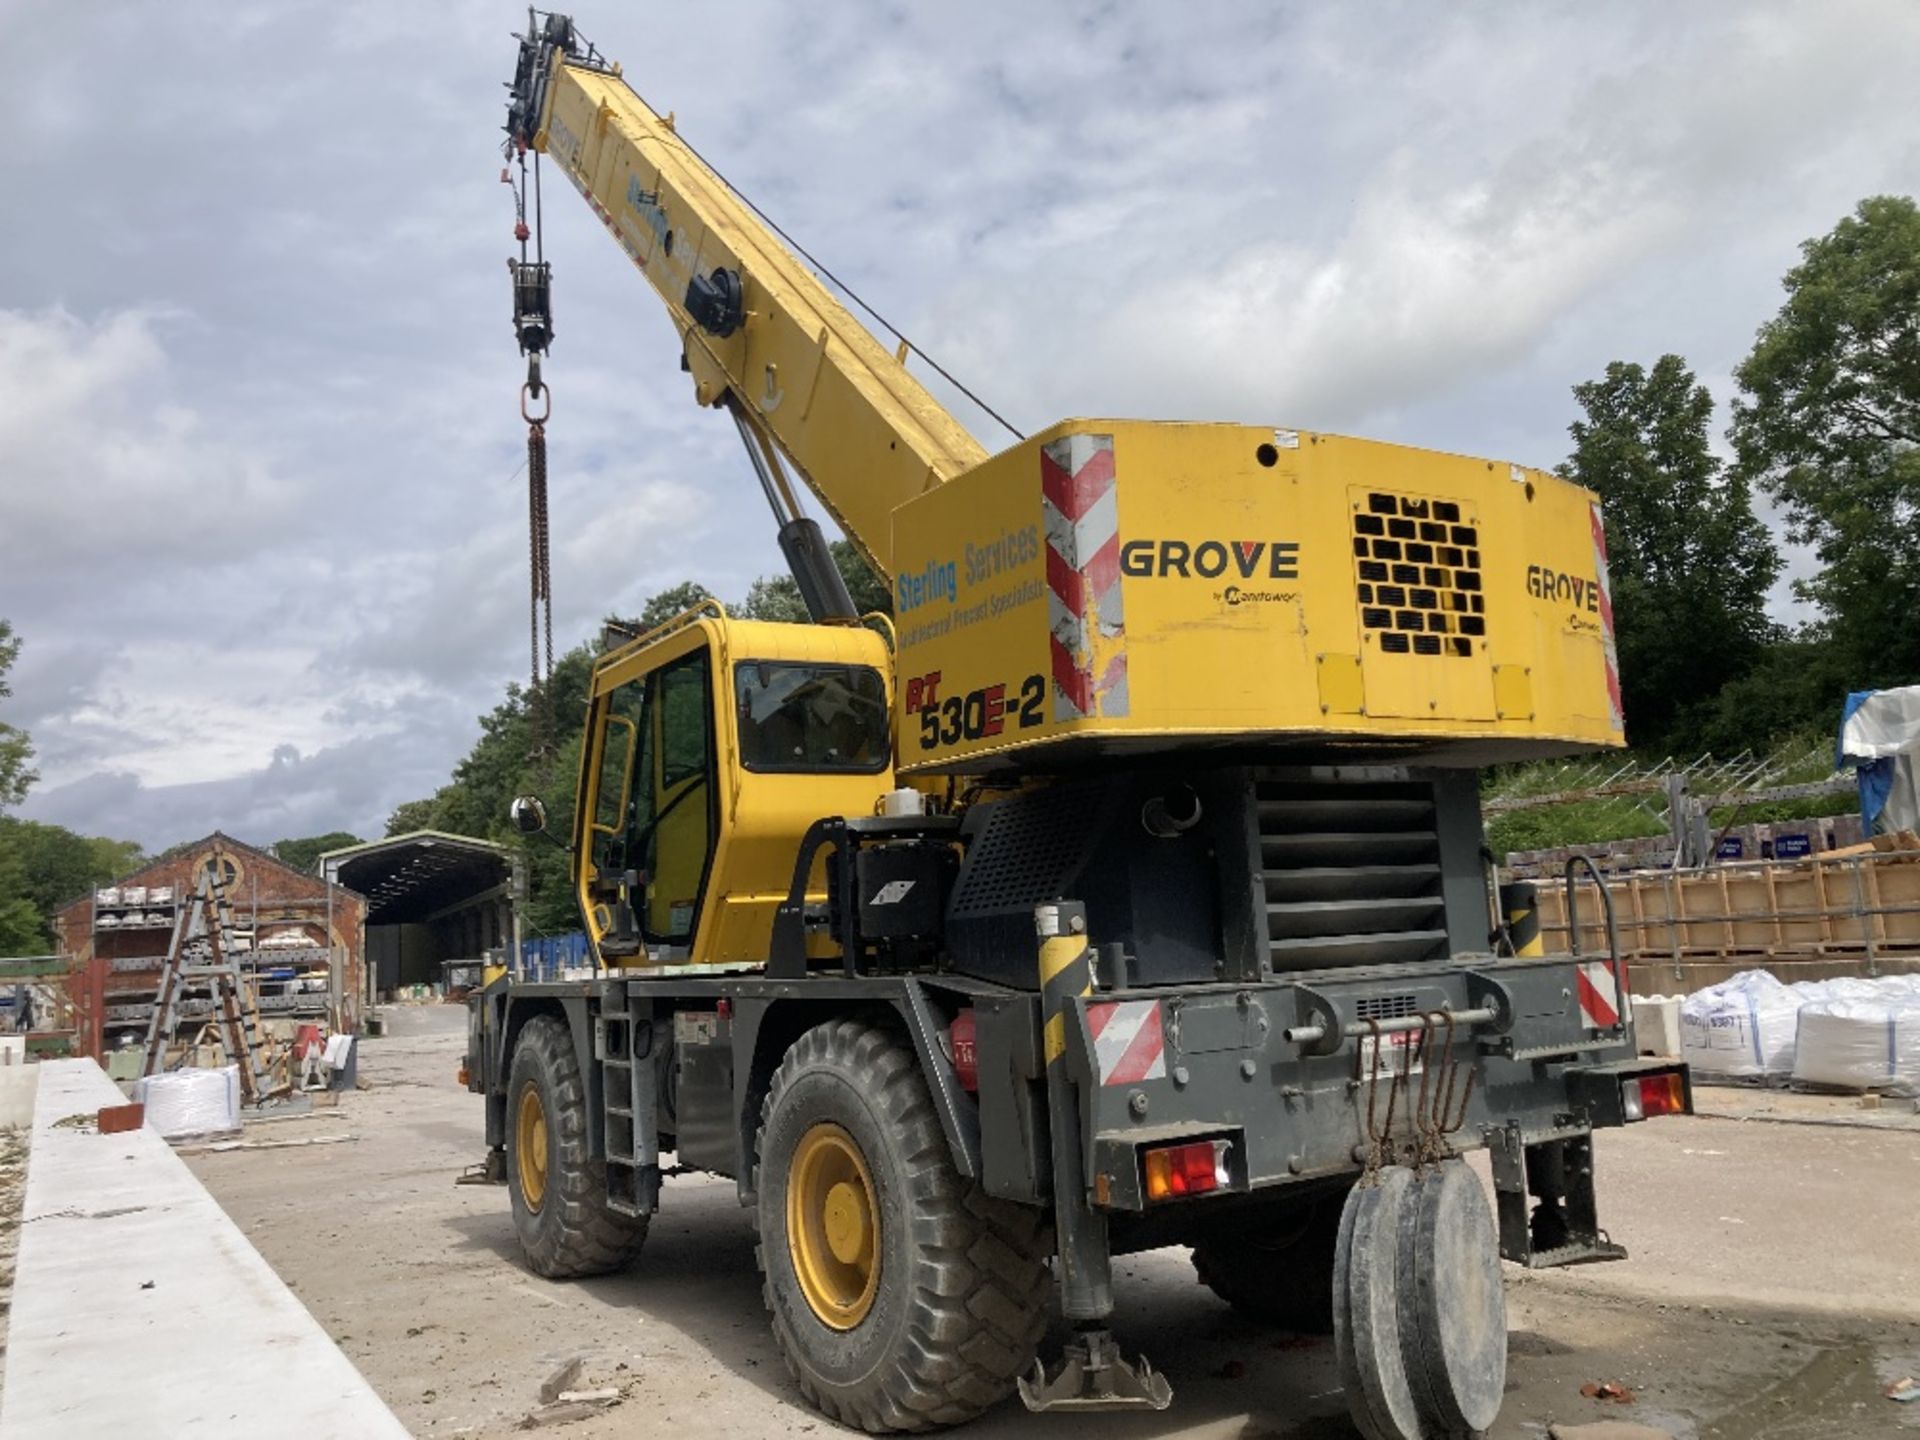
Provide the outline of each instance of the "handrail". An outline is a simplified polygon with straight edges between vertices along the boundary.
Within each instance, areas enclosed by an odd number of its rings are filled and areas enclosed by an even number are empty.
[[[1564,872],[1567,914],[1569,923],[1568,952],[1577,962],[1581,957],[1577,907],[1576,866],[1584,866],[1589,873],[1603,905],[1608,941],[1608,963],[1613,975],[1616,1001],[1616,1023],[1610,1028],[1613,1033],[1623,1033],[1626,1027],[1629,1001],[1624,962],[1621,955],[1612,896],[1604,876],[1588,856],[1575,855],[1568,858]]]
[[[633,636],[615,648],[604,653],[595,663],[595,671],[606,668],[637,648],[657,642],[691,625],[704,615],[724,622],[729,618],[724,605],[719,599],[709,596],[650,629]]]

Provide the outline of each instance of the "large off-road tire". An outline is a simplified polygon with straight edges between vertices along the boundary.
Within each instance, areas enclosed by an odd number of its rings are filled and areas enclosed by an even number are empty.
[[[542,1015],[529,1021],[519,1034],[512,1057],[507,1102],[507,1170],[515,1231],[531,1269],[548,1278],[575,1278],[612,1272],[625,1266],[640,1249],[647,1231],[647,1218],[626,1216],[608,1208],[605,1162],[592,1160],[585,1089],[568,1028],[559,1018]]]
[[[1048,1233],[1043,1211],[998,1200],[958,1176],[912,1048],[883,1028],[861,1021],[840,1019],[809,1030],[789,1050],[772,1080],[757,1140],[759,1261],[775,1339],[803,1395],[832,1419],[872,1432],[921,1431],[968,1421],[1008,1395],[1032,1362],[1046,1322]]]
[[[1262,1222],[1247,1219],[1217,1228],[1195,1241],[1192,1260],[1200,1280],[1248,1320],[1305,1334],[1329,1334],[1333,1327],[1333,1284],[1337,1241],[1345,1189],[1324,1193],[1293,1211]]]

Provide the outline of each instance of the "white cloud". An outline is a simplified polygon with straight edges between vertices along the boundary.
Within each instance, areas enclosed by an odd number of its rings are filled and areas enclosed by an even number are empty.
[[[1551,464],[1565,453],[1571,387],[1616,360],[1682,353],[1722,396],[1802,239],[1825,231],[1865,193],[1920,190],[1910,77],[1920,72],[1920,9],[1883,0],[1810,7],[1036,6],[1020,0],[838,12],[744,0],[723,6],[583,9],[580,24],[714,162],[907,330],[1025,428],[1074,412],[1269,420]],[[47,776],[29,811],[158,842],[222,826],[259,837],[375,825],[393,803],[434,789],[525,659],[525,487],[504,267],[511,221],[496,151],[511,15],[494,5],[103,3],[8,8],[0,74],[9,264],[0,271],[0,607],[27,640],[8,717],[30,726]],[[660,308],[570,189],[551,184],[545,233],[558,284],[552,470],[557,640],[563,647],[685,577],[734,595],[781,563],[757,491],[724,418],[695,410]],[[956,411],[992,446],[1003,437],[957,398]]]
[[[0,310],[0,448],[8,474],[4,526],[0,531],[0,566],[15,585],[36,585],[77,570],[111,573],[125,558],[151,552],[155,534],[169,531],[204,540],[207,559],[217,562],[224,546],[250,543],[285,518],[293,488],[258,455],[220,433],[181,392],[157,332],[169,317],[157,310],[125,310],[88,323],[59,308],[34,313]]]

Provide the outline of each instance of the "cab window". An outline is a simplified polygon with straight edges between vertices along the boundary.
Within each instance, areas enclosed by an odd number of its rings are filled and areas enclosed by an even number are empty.
[[[884,682],[878,671],[866,666],[775,661],[742,661],[735,666],[735,697],[741,761],[748,771],[767,773],[878,773],[890,760],[890,725]]]
[[[633,769],[644,700],[644,681],[633,681],[619,687],[607,697],[606,706],[607,721],[605,725],[594,818],[596,829],[617,835],[623,823],[622,805],[629,799],[627,788]]]
[[[647,678],[646,712],[640,724],[639,756],[628,830],[628,847],[646,878],[640,925],[648,941],[666,944],[688,944],[695,931],[714,846],[713,742],[709,680],[709,652],[702,649],[664,666]]]

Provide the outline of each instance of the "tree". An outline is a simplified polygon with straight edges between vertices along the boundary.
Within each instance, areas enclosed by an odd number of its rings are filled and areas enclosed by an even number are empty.
[[[641,632],[653,629],[703,601],[711,598],[711,592],[697,582],[685,581],[666,588],[650,597],[635,620],[620,623]]]
[[[1713,399],[1678,356],[1668,354],[1648,370],[1635,363],[1611,363],[1602,379],[1573,387],[1586,418],[1570,425],[1575,451],[1560,472],[1598,493],[1604,508],[1625,716],[1629,734],[1642,743],[1686,744],[1685,714],[1753,667],[1776,632],[1764,613],[1766,592],[1779,570],[1779,557],[1764,526],[1753,514],[1746,480],[1726,473],[1708,445]]]
[[[24,868],[18,855],[0,836],[0,957],[47,953],[46,933],[42,913],[24,893],[26,886]]]
[[[789,573],[761,576],[753,581],[743,601],[731,609],[741,618],[806,624],[810,618],[798,584]],[[862,615],[874,612],[892,614],[892,598],[890,592],[850,541],[842,539],[831,542],[831,556],[847,587],[856,614]]]
[[[57,825],[0,816],[0,953],[47,953],[55,947],[52,918],[56,908],[132,870],[145,861],[139,845],[130,842],[82,836]]]
[[[331,851],[361,844],[360,838],[348,832],[339,831],[317,836],[279,840],[270,847],[272,854],[284,864],[303,872],[312,870],[320,856]]]
[[[431,797],[402,803],[387,820],[388,835],[430,828],[490,840],[519,849],[528,877],[528,902],[523,914],[533,934],[576,929],[580,926],[564,852],[545,838],[521,836],[511,825],[508,808],[516,795],[538,794],[548,810],[550,833],[564,840],[572,829],[573,797],[594,649],[584,645],[569,651],[557,661],[551,688],[554,733],[552,754],[536,756],[534,710],[529,692],[517,683],[509,684],[503,701],[480,719],[481,735],[470,752],[456,766],[451,780]],[[677,601],[693,587],[680,587],[680,593],[658,598],[668,618],[686,605]]]
[[[38,776],[29,766],[33,751],[27,733],[0,720],[0,811],[18,805]],[[6,677],[19,654],[21,642],[15,635],[10,622],[0,617],[0,701],[9,698],[12,692]]]
[[[744,619],[798,623],[808,623],[810,616],[797,583],[790,575],[762,576],[753,581],[745,598],[732,612]]]
[[[1746,749],[1761,753],[1777,745],[1783,735],[1796,731],[1833,730],[1848,685],[1848,664],[1838,653],[1823,626],[1809,626],[1772,644],[1752,670],[1732,681],[1689,716],[1690,750],[1730,756]]]
[[[432,797],[404,802],[397,806],[387,819],[385,834],[389,837],[425,830],[445,828],[438,822],[442,806],[440,797],[445,793],[444,786],[442,791]]]
[[[1912,198],[1883,196],[1864,200],[1827,235],[1803,243],[1801,263],[1785,275],[1786,303],[1759,331],[1753,351],[1734,373],[1744,395],[1735,402],[1731,435],[1741,472],[1784,505],[1794,539],[1814,545],[1822,570],[1796,590],[1820,607],[1857,686],[1920,680],[1920,465],[1920,211]]]
[[[874,571],[850,541],[843,539],[832,542],[831,548],[834,560],[846,582],[857,613],[879,612],[891,615],[893,611],[892,595],[888,586]]]

